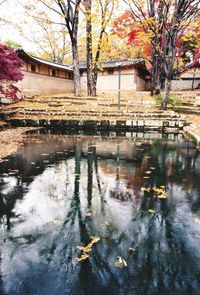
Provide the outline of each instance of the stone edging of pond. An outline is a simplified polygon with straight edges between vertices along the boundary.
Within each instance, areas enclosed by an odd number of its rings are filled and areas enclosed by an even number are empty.
[[[191,141],[194,141],[197,146],[198,149],[200,149],[200,136],[196,133],[197,127],[198,126],[192,125],[188,126],[185,126],[183,129],[184,133],[191,139],[193,140]]]

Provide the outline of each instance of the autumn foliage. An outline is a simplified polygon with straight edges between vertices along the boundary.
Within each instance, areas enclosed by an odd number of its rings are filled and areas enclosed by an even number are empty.
[[[166,1],[158,0],[148,0],[144,1],[134,0],[123,1],[129,5],[129,10],[124,13],[121,17],[116,20],[113,26],[113,33],[127,39],[127,44],[132,44],[134,49],[139,50],[141,57],[145,58],[149,63],[151,70],[151,94],[159,94],[162,88],[164,91],[162,105],[162,109],[166,109],[169,101],[169,94],[171,87],[171,80],[175,77],[177,68],[193,63],[193,64],[198,61],[199,51],[198,39],[194,36],[199,32],[199,27],[195,25],[199,17],[200,9],[199,0],[170,0]]]
[[[13,100],[17,100],[17,94],[20,90],[12,83],[22,80],[23,76],[23,75],[20,70],[20,68],[23,64],[22,60],[18,57],[17,53],[10,47],[6,45],[0,44],[0,93],[7,97],[12,99]]]
[[[146,59],[148,65],[151,67],[150,63],[152,62],[152,39],[154,35],[150,29],[154,19],[148,18],[144,19],[140,22],[136,21],[131,11],[128,10],[124,13],[113,22],[112,34],[117,35],[121,38],[126,39],[127,45],[132,45],[133,51],[137,51],[137,55]],[[184,32],[180,32],[176,41],[176,47],[177,51],[176,56],[177,57],[175,66],[180,67],[190,62],[189,58],[186,53],[190,52],[192,55],[193,62],[195,65],[200,57],[199,31],[199,27],[197,27],[197,19],[195,22],[190,24]],[[164,51],[165,44],[161,41],[161,50]]]

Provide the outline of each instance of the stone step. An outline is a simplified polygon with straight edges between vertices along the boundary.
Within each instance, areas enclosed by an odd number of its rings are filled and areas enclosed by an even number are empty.
[[[70,95],[56,95],[46,96],[44,95],[32,97],[28,97],[25,99],[41,99],[52,100],[63,99],[82,100],[102,100],[117,99],[116,96],[117,92],[114,94],[111,93],[109,97],[108,97],[105,95],[101,96],[101,95],[94,97],[85,96],[79,97],[74,96]],[[154,100],[148,92],[136,92],[133,94],[128,95],[124,96],[122,93],[121,98],[121,100],[126,100],[130,98],[130,97],[134,97],[136,99],[141,98],[150,99]]]
[[[89,100],[91,101],[85,100],[80,100],[82,101],[76,100],[56,100],[58,101],[52,100],[27,100],[24,102],[41,104],[56,105],[98,105],[102,106],[113,105],[118,105],[118,101],[113,99],[114,100]],[[128,99],[130,100],[121,100],[120,103],[122,105],[132,104],[135,105],[151,105],[155,106],[157,104],[153,101],[140,101],[134,100]]]
[[[179,121],[175,122],[170,120],[169,121],[165,120],[153,120],[155,121],[149,120],[130,120],[125,119],[115,120],[107,120],[109,119],[101,120],[88,118],[78,119],[72,118],[70,119],[66,118],[64,119],[59,117],[51,118],[52,119],[38,118],[36,119],[24,117],[18,118],[11,118],[9,122],[14,125],[17,126],[50,126],[54,127],[58,126],[59,128],[63,126],[63,127],[76,128],[117,128],[136,129],[140,128],[147,129],[155,129],[172,128],[176,128],[182,129],[184,125],[184,121]]]
[[[126,113],[131,114],[129,113],[136,114],[134,113],[145,114],[150,114],[163,115],[177,116],[175,112],[171,111],[172,112],[161,111],[163,110],[157,110],[153,109],[148,111],[146,110],[144,111],[143,109],[142,111],[137,109],[137,110],[129,108],[128,110],[123,108],[118,112],[118,110],[109,108],[99,110],[97,109],[92,109],[84,108],[86,109],[62,108],[33,108],[29,107],[23,108],[21,107],[17,109],[19,110],[15,110],[15,112],[24,112],[28,111],[39,112],[54,112],[59,111],[71,113],[72,112],[78,113],[82,112],[91,113],[101,113],[105,112],[108,113],[108,112],[112,113],[122,113],[122,114]],[[6,111],[4,112],[8,112],[10,111]],[[12,111],[11,109],[10,112]]]
[[[153,117],[145,116],[147,117],[141,116],[114,115],[107,114],[97,115],[93,114],[93,115],[82,114],[76,115],[78,114],[69,114],[71,115],[60,113],[55,113],[53,114],[41,114],[37,115],[37,119],[38,118],[48,119],[52,117],[52,118],[59,117],[65,119],[67,119],[66,118],[70,120],[72,118],[78,120],[88,120],[92,119],[93,121],[94,117],[96,120],[105,120],[113,118],[113,120],[122,120],[120,119],[127,120],[131,119],[144,120],[155,120],[172,121],[174,122],[179,121],[183,121],[183,119],[178,117],[173,119],[169,117]],[[22,114],[12,117],[13,118],[18,118],[25,117],[31,119],[32,117],[36,117],[33,113],[29,114]]]
[[[177,112],[184,114],[193,114],[200,115],[200,108],[198,107],[177,107]]]
[[[145,117],[149,117],[154,118],[152,117],[161,118],[179,119],[181,116],[174,113],[171,113],[153,112],[152,113],[146,112],[147,113],[131,111],[127,112],[113,112],[109,111],[105,112],[103,111],[99,112],[91,110],[84,110],[86,111],[81,110],[77,111],[60,110],[57,109],[53,110],[43,110],[36,109],[38,110],[28,109],[22,109],[17,112],[17,114],[28,114],[34,115],[38,114],[51,115],[60,114],[58,115],[81,116],[85,115],[94,116],[122,116]]]

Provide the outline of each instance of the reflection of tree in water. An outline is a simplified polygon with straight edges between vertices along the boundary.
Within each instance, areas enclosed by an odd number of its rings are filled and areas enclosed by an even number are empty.
[[[132,196],[130,192],[126,189],[125,188],[120,186],[120,147],[118,142],[117,144],[116,161],[116,174],[115,187],[111,190],[110,191],[110,197],[122,201],[126,201],[130,200]]]
[[[20,180],[19,177],[15,179],[17,183],[16,185],[13,189],[9,189],[9,191],[5,194],[1,192],[3,190],[4,186],[2,183],[2,189],[0,186],[1,191],[0,192],[0,216],[1,224],[5,225],[7,226],[7,230],[10,230],[11,226],[11,222],[10,219],[15,216],[13,212],[12,211],[15,205],[16,201],[16,195],[18,199],[22,199],[24,194],[24,190],[21,179]],[[5,221],[4,216],[6,216],[6,220]]]
[[[74,192],[70,207],[68,213],[60,231],[57,236],[57,237],[52,246],[51,257],[49,260],[49,264],[57,257],[61,258],[66,257],[68,264],[72,266],[67,268],[68,271],[67,276],[72,276],[71,270],[79,269],[79,279],[75,288],[77,290],[77,294],[93,294],[95,287],[95,281],[100,283],[102,279],[108,277],[108,275],[114,278],[110,269],[103,256],[99,253],[95,247],[93,250],[92,261],[88,260],[76,266],[74,264],[74,258],[80,254],[75,247],[80,244],[87,245],[91,241],[90,236],[95,233],[94,225],[92,219],[83,216],[81,209],[80,194],[81,163],[81,149],[78,145],[75,150],[75,169]],[[101,194],[101,185],[97,167],[98,165],[95,147],[88,147],[88,178],[87,189],[88,209],[91,208],[93,181],[93,176],[91,178],[90,172],[93,175],[93,165],[94,163],[99,191]],[[65,243],[62,236],[66,236],[66,232],[68,237]],[[59,244],[62,244],[62,248],[57,252]],[[96,294],[100,294],[100,290],[96,290]],[[77,238],[77,234],[79,234],[79,238]],[[101,267],[101,270],[97,271]]]
[[[167,200],[159,201],[153,193],[141,195],[136,208],[132,209],[134,218],[130,221],[125,230],[116,224],[109,223],[105,229],[101,230],[101,225],[95,222],[95,217],[87,218],[81,203],[81,164],[84,157],[81,150],[81,145],[76,145],[74,155],[75,164],[74,189],[69,208],[64,221],[51,244],[46,249],[42,249],[41,254],[47,259],[49,269],[58,267],[59,271],[56,276],[62,275],[64,281],[69,287],[65,294],[91,295],[96,294],[166,294],[172,290],[178,294],[195,294],[195,287],[193,290],[188,278],[194,271],[199,274],[199,268],[193,261],[194,257],[190,251],[184,232],[184,224],[177,229],[174,203]],[[183,177],[188,179],[198,177],[198,170],[194,170],[195,156],[189,157],[175,153],[166,146],[157,145],[158,150],[152,154],[151,164],[157,169],[147,182],[151,187],[166,184],[172,186],[176,184],[181,186]],[[110,210],[108,198],[105,203],[103,185],[100,176],[98,159],[95,145],[89,143],[87,157],[87,174],[86,203],[87,210],[93,210],[93,201],[96,196],[93,187],[96,182],[100,199],[101,213],[105,218],[109,218]],[[88,245],[91,236],[96,234],[101,236],[101,242],[95,246],[87,261],[75,265],[75,259],[80,254],[76,247],[78,245]],[[117,269],[114,265],[117,256],[122,256],[127,262],[129,266],[125,269]],[[120,188],[119,184],[120,176],[120,158],[118,149],[116,163],[116,188]],[[158,213],[152,215],[147,212],[149,208],[155,208]],[[128,247],[137,248],[134,253],[128,254]],[[194,286],[200,284],[198,276],[193,279]],[[192,179],[192,184],[199,188],[198,180]],[[115,196],[118,202],[122,201],[116,192]],[[134,216],[135,210],[139,213]],[[119,222],[122,217],[118,216]]]

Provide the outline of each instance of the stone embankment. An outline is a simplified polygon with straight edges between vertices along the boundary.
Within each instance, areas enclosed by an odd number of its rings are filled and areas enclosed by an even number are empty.
[[[164,111],[166,112],[161,111],[152,97],[147,93],[136,93],[133,98],[127,97],[122,97],[120,103],[120,110],[118,110],[118,103],[117,98],[100,97],[96,98],[88,97],[80,98],[67,96],[63,95],[47,97],[48,96],[29,98],[25,100],[5,107],[3,112],[5,120],[11,125],[20,126],[38,126],[74,128],[82,129],[86,128],[105,129],[103,128],[116,129],[125,128],[131,130],[135,130],[139,129],[148,130],[155,129],[160,130],[164,130],[167,128],[178,129],[182,129],[184,125],[184,121],[181,115],[177,114],[172,110]]]
[[[187,136],[193,140],[197,145],[200,149],[200,90],[196,90],[198,91],[184,92],[177,93],[175,94],[178,98],[180,103],[176,108],[177,112],[185,117],[187,124],[183,129]]]

